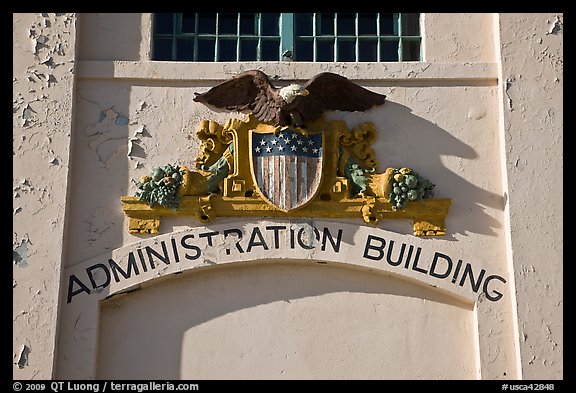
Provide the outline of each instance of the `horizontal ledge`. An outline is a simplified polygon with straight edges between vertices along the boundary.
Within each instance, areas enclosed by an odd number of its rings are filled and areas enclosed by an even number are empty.
[[[327,218],[362,218],[362,209],[367,202],[364,198],[343,199],[336,201],[311,201],[308,206],[286,212],[276,209],[259,197],[225,197],[214,195],[210,202],[215,211],[215,216],[220,217],[245,216],[258,217]],[[180,206],[177,210],[156,205],[153,209],[147,203],[134,196],[121,196],[121,202],[125,213],[128,217],[139,218],[150,218],[184,216],[193,216],[201,205],[201,196],[180,196]],[[411,218],[432,217],[446,217],[451,203],[451,198],[429,198],[410,203],[404,208],[395,212],[386,198],[376,197],[377,206],[373,210],[377,213],[385,214],[386,218]]]
[[[439,82],[486,85],[496,84],[498,76],[497,63],[435,63],[413,62],[391,63],[335,63],[279,62],[234,62],[216,63],[194,62],[136,61],[84,61],[79,62],[77,77],[81,79],[115,79],[182,82],[207,81],[222,81],[240,72],[252,69],[259,69],[265,72],[274,80],[307,80],[320,72],[333,72],[354,80],[386,82],[403,82],[430,83]]]

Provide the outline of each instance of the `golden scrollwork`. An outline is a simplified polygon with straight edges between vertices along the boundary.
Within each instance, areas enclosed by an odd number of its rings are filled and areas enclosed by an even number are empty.
[[[367,169],[376,168],[377,164],[375,152],[371,146],[376,138],[376,130],[373,123],[363,123],[355,127],[354,127],[352,131],[344,130],[340,131],[338,139],[339,143],[345,148],[349,155],[355,159],[362,168]]]
[[[233,140],[233,134],[231,133],[229,128],[226,128],[214,121],[210,120],[202,120],[196,133],[198,138],[202,141],[201,154],[195,161],[197,169],[203,169],[215,163],[222,155],[229,145]]]

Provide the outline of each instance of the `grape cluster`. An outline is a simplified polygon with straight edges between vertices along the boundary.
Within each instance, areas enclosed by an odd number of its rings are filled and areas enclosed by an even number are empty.
[[[150,176],[143,176],[137,186],[136,196],[141,200],[146,201],[151,208],[157,204],[169,208],[176,209],[179,204],[179,199],[177,193],[178,189],[182,182],[184,170],[179,167],[168,164],[162,167],[154,167]]]
[[[404,208],[409,201],[419,201],[425,198],[429,198],[433,196],[433,189],[436,186],[426,179],[423,178],[409,168],[402,168],[398,169],[395,169],[389,181],[391,186],[390,188],[389,201],[391,204],[393,210],[398,210]]]

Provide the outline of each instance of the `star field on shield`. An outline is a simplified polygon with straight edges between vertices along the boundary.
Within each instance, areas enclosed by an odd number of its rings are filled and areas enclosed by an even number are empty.
[[[252,143],[253,155],[257,157],[273,155],[315,157],[321,157],[322,153],[322,134],[320,133],[310,135],[306,137],[292,130],[284,130],[277,135],[270,133],[265,134],[255,133],[252,134]]]

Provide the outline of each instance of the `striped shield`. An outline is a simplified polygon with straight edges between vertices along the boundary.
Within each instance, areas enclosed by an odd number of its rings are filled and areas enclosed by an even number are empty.
[[[323,133],[312,134],[307,137],[289,128],[277,134],[250,132],[251,145],[250,149],[252,174],[261,195],[273,205],[283,211],[289,211],[303,206],[314,197],[319,188],[322,173],[323,163],[322,155],[323,149]]]

